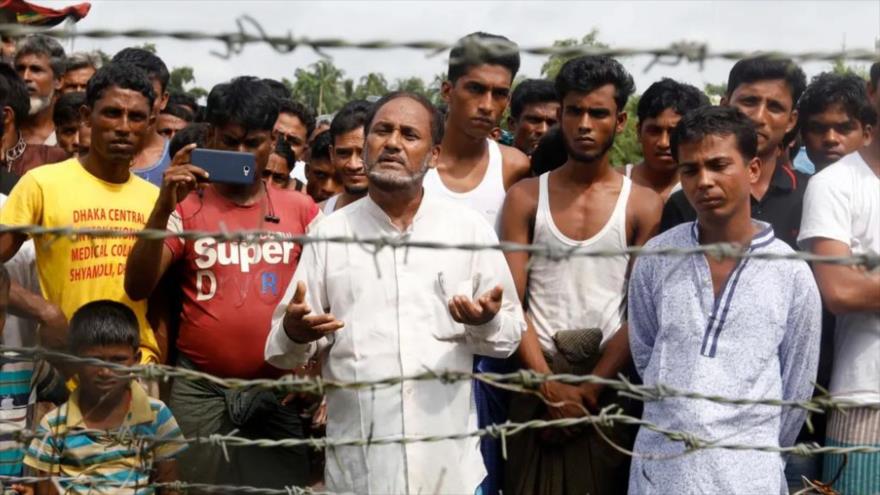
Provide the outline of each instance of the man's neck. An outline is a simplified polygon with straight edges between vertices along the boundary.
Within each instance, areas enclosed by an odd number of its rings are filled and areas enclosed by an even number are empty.
[[[864,161],[865,161],[877,177],[880,178],[880,125],[873,134],[871,143],[867,146],[861,149],[859,152]]]
[[[155,127],[148,132],[142,149],[135,157],[132,164],[132,168],[137,170],[149,167],[161,158],[165,145],[165,139],[155,131]]]
[[[19,132],[13,127],[5,131],[2,137],[2,150],[9,150],[18,144],[20,137]],[[0,159],[5,159],[5,155],[4,157],[0,157]]]
[[[351,192],[344,190],[340,195],[336,203],[335,209],[339,209],[360,199],[361,199],[367,195],[367,191],[365,190],[361,192]]]
[[[679,182],[679,176],[677,170],[673,170],[669,172],[657,170],[647,165],[646,161],[643,161],[634,167],[633,175],[635,175],[637,170],[640,175],[647,183],[650,187],[656,191],[663,191],[672,187]]]
[[[600,182],[614,176],[615,172],[610,164],[609,153],[589,162],[576,160],[570,156],[566,162],[555,171],[563,177],[565,182],[579,184],[583,186],[588,186],[594,183]]]
[[[761,159],[760,176],[757,182],[751,186],[751,195],[760,201],[769,189],[769,186],[775,172],[780,154],[779,148],[774,148],[772,152],[759,156],[760,161]]]
[[[213,186],[220,195],[241,206],[250,206],[260,200],[265,194],[266,185],[258,178],[255,182],[247,187],[236,186],[225,184],[214,184]]]
[[[131,398],[131,390],[128,386],[117,396],[110,396],[102,394],[95,395],[91,395],[81,392],[79,398],[79,407],[84,419],[87,423],[98,424],[106,426],[106,422],[116,416],[123,418],[130,408]]]
[[[22,125],[21,133],[29,144],[43,144],[47,138],[51,135],[54,130],[54,123],[52,118],[53,114],[53,107],[51,105],[35,114],[28,117]]]
[[[129,164],[112,164],[104,161],[96,155],[91,152],[83,156],[78,159],[86,171],[97,178],[106,182],[120,184],[127,182],[130,177]]]
[[[755,234],[757,229],[751,218],[750,205],[746,205],[739,212],[727,219],[723,220],[714,219],[710,221],[698,220],[699,232],[699,243],[702,245],[718,243],[734,243],[743,246],[749,246]]]
[[[422,201],[423,195],[423,190],[420,183],[413,187],[408,189],[398,189],[390,191],[386,191],[376,187],[370,187],[368,193],[370,197],[385,213],[389,218],[393,225],[401,231],[407,230],[412,223]]]
[[[486,138],[474,138],[469,136],[453,125],[447,125],[445,134],[441,143],[441,153],[439,161],[447,168],[454,167],[460,164],[468,166],[486,154],[488,145]]]

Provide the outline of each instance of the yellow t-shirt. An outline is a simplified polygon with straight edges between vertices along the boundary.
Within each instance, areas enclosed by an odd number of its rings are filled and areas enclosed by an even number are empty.
[[[132,174],[124,184],[107,183],[88,173],[75,157],[63,162],[30,170],[20,179],[0,212],[0,223],[7,225],[39,225],[45,227],[97,228],[124,231],[138,231],[143,229],[158,196],[159,188]],[[158,360],[159,350],[155,337],[146,317],[147,301],[132,301],[123,290],[126,260],[135,241],[135,237],[85,238],[35,236],[37,270],[44,297],[61,308],[68,319],[84,304],[103,299],[121,302],[133,310],[139,320],[142,362]]]

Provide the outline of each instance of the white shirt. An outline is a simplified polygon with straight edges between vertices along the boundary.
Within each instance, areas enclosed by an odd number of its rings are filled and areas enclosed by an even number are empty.
[[[814,238],[827,238],[845,243],[855,255],[871,252],[880,254],[880,180],[856,151],[813,176],[809,182],[805,194],[801,226],[798,241],[803,248],[807,241]],[[880,403],[880,312],[857,312],[837,316],[834,338],[834,355],[830,391],[833,395],[862,403]]]
[[[306,245],[292,283],[275,313],[265,352],[267,361],[280,368],[291,369],[318,351],[323,357],[322,377],[345,382],[368,381],[418,374],[427,370],[469,372],[473,370],[474,354],[505,358],[515,352],[526,326],[509,269],[501,252],[493,250],[474,251],[409,248],[383,248],[374,254],[367,248],[352,244],[322,243]],[[328,448],[325,479],[329,491],[382,494],[393,493],[473,493],[485,475],[477,436],[458,440]],[[401,385],[357,390],[332,390],[327,393],[328,418],[326,435],[330,440],[395,438],[458,434],[476,430],[477,422],[470,379],[447,383],[432,381],[406,381]],[[399,232],[382,209],[368,196],[323,219],[313,230],[316,237],[350,236],[367,239],[385,237],[415,241],[488,244],[499,242],[492,229],[478,213],[444,199],[424,197],[408,232]],[[335,334],[315,343],[300,346],[288,338],[282,327],[286,304],[291,300],[297,281],[304,281],[307,287],[306,301],[316,315],[330,312],[346,325]],[[489,324],[469,328],[452,321],[446,303],[454,295],[480,296],[497,284],[505,289],[501,310]]]

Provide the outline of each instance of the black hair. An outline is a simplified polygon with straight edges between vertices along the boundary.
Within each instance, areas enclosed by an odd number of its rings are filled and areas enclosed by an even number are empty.
[[[182,106],[194,113],[199,109],[199,105],[196,99],[188,94],[175,91],[170,93],[167,106]]]
[[[558,126],[553,126],[547,132],[539,141],[531,156],[531,170],[533,176],[539,176],[562,166],[568,159],[568,152],[566,148],[563,134]]]
[[[61,127],[69,123],[80,121],[80,108],[86,103],[86,96],[84,92],[69,92],[61,95],[56,102],[53,111],[53,122],[56,128]]]
[[[790,59],[769,55],[761,55],[747,58],[738,61],[732,68],[729,74],[726,91],[728,99],[740,85],[744,84],[770,80],[784,80],[790,89],[793,109],[797,106],[798,101],[806,87],[806,77],[802,69]]]
[[[139,92],[147,98],[151,109],[156,97],[153,87],[146,72],[136,66],[121,62],[113,62],[101,68],[89,79],[86,89],[86,104],[91,107],[101,98],[106,90],[115,87]]]
[[[237,124],[248,130],[272,130],[277,119],[278,113],[278,101],[270,87],[255,77],[249,76],[241,76],[233,79],[229,82],[216,85],[209,94],[207,100],[206,121],[215,127],[221,127],[231,123]]]
[[[407,98],[413,100],[418,103],[427,110],[430,116],[430,128],[432,145],[439,145],[442,140],[444,132],[444,124],[443,117],[433,104],[425,97],[416,93],[401,91],[395,91],[384,96],[374,103],[371,110],[367,116],[364,125],[366,135],[375,116],[382,107],[389,102],[401,98]]]
[[[316,117],[312,111],[302,103],[286,98],[280,99],[279,113],[285,113],[295,115],[307,129],[306,136],[310,136],[316,125]]]
[[[604,56],[582,56],[570,60],[563,65],[555,80],[555,85],[558,98],[561,102],[568,93],[574,91],[588,93],[608,84],[615,86],[615,99],[618,113],[623,111],[627,101],[635,90],[633,78],[617,60]]]
[[[347,133],[359,128],[363,128],[366,122],[366,119],[373,105],[365,100],[352,100],[345,104],[335,115],[331,123],[329,131],[331,135],[331,138],[335,145],[335,139],[343,134]]]
[[[869,72],[870,82],[871,86],[875,91],[879,89],[878,85],[880,85],[880,62],[876,62],[871,65]]]
[[[861,77],[854,74],[837,74],[829,72],[825,72],[814,77],[798,102],[799,121],[806,123],[811,116],[824,112],[828,107],[834,104],[841,104],[849,117],[860,121],[863,126],[875,124],[877,117],[876,112],[870,103],[864,81]]]
[[[737,148],[744,159],[748,162],[757,155],[757,134],[753,123],[748,117],[736,108],[727,106],[707,106],[695,109],[684,115],[673,132],[670,141],[671,152],[677,162],[679,158],[679,148],[681,144],[697,142],[709,136],[724,136],[733,135],[736,141]]]
[[[662,78],[661,80],[653,83],[640,97],[637,108],[637,116],[640,123],[649,118],[655,118],[668,108],[681,116],[693,109],[710,105],[708,97],[696,87],[667,78]]]
[[[200,147],[204,147],[206,132],[209,124],[201,122],[196,122],[189,124],[174,135],[170,141],[169,146],[169,156],[173,158],[182,148],[190,144],[195,143]]]
[[[189,123],[194,120],[194,115],[187,106],[179,105],[174,105],[168,104],[159,114],[167,114],[181,119]]]
[[[43,55],[47,57],[55,79],[60,78],[66,70],[66,59],[65,52],[61,44],[55,38],[42,34],[32,34],[24,38],[19,44],[13,59],[17,61],[19,57],[25,55]]]
[[[291,147],[284,139],[280,138],[276,140],[273,153],[283,157],[286,163],[289,171],[293,171],[297,160],[296,155]]]
[[[107,300],[99,300],[85,304],[76,311],[71,319],[68,338],[70,352],[75,353],[89,347],[97,346],[126,345],[136,350],[139,346],[139,324],[134,312],[127,306],[119,302]]]
[[[290,99],[292,94],[289,88],[283,83],[277,80],[268,78],[263,78],[261,81],[268,85],[275,95],[279,100]]]
[[[309,149],[310,151],[310,160],[330,160],[330,150],[332,143],[332,138],[330,132],[326,130],[316,135]]]
[[[518,84],[511,95],[510,110],[510,114],[514,120],[518,120],[527,105],[554,102],[558,101],[555,85],[552,81],[541,79],[527,79]]]
[[[170,74],[166,65],[158,56],[142,48],[129,47],[124,49],[119,52],[112,58],[111,63],[120,62],[124,62],[138,67],[147,73],[148,77],[159,81],[161,89],[164,93],[167,90],[170,78]],[[159,97],[162,95],[155,95]]]
[[[451,50],[447,76],[448,80],[454,84],[459,78],[467,73],[472,67],[482,65],[498,65],[507,69],[511,74],[511,81],[514,79],[520,67],[520,58],[518,45],[509,39],[503,36],[481,32],[474,32],[458,40]]]
[[[8,300],[11,283],[10,275],[4,264],[0,264],[0,293],[4,294]]]
[[[16,127],[20,128],[23,122],[28,116],[30,108],[30,103],[28,91],[25,83],[12,67],[4,63],[0,63],[0,109],[7,106],[11,108],[14,114]],[[1,118],[0,120],[0,128],[3,124]],[[0,129],[1,136],[4,129]]]

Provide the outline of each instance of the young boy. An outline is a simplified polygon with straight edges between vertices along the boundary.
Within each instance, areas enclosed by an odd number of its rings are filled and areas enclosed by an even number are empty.
[[[40,476],[57,476],[61,478],[57,485],[49,481],[39,482],[36,494],[111,492],[117,494],[156,493],[147,485],[177,480],[176,455],[186,448],[181,432],[170,410],[160,401],[149,397],[140,385],[122,374],[107,367],[78,364],[79,388],[71,394],[70,400],[44,417],[25,455],[24,463],[38,471]],[[139,326],[135,314],[124,304],[107,300],[100,300],[83,305],[71,319],[69,334],[70,352],[78,357],[93,358],[128,367],[139,362]],[[163,494],[172,493],[166,489]]]

